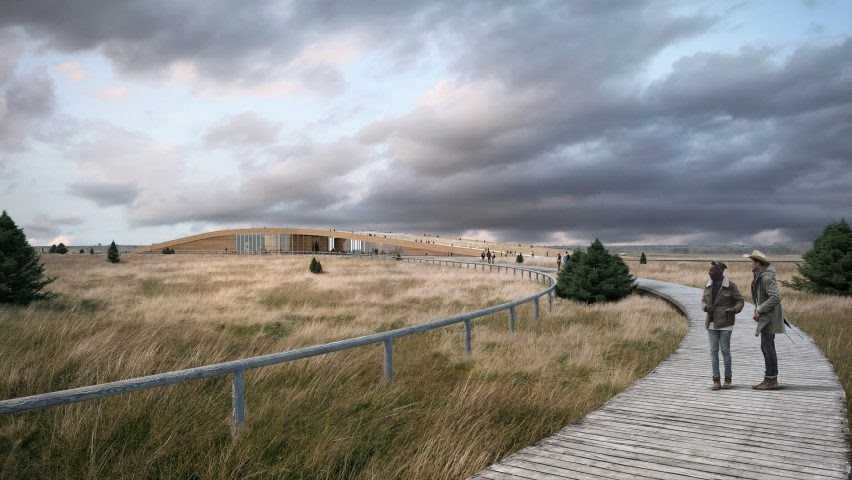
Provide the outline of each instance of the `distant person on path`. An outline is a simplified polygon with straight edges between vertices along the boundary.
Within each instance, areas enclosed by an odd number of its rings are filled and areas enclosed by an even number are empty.
[[[557,251],[556,255],[557,271],[559,271],[561,270],[562,258],[561,256]]]
[[[569,262],[570,258],[570,256],[567,251],[566,251],[564,255],[562,257],[562,262],[567,264]]]
[[[778,372],[778,363],[774,340],[775,334],[784,333],[784,318],[781,303],[780,291],[777,284],[775,267],[768,260],[765,254],[754,249],[751,253],[743,256],[750,259],[753,278],[751,285],[752,299],[756,309],[752,319],[757,323],[755,335],[761,337],[761,350],[764,356],[765,368],[765,376],[763,381],[752,388],[759,390],[775,390],[779,388],[777,380]]]
[[[486,255],[485,251],[484,250],[481,254],[481,258],[484,263]]]
[[[723,274],[727,266],[721,261],[715,260],[710,262],[710,266],[708,274],[710,278],[704,289],[702,301],[702,309],[706,312],[705,327],[708,332],[713,382],[712,390],[727,389],[732,388],[732,370],[730,350],[730,341],[735,321],[735,315],[744,309],[744,300],[735,283]],[[720,371],[718,354],[721,347],[724,364],[724,386],[720,382]]]

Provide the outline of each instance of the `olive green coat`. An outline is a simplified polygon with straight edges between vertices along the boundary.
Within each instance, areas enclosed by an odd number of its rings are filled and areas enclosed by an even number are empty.
[[[702,309],[707,312],[705,320],[705,328],[709,328],[709,323],[714,321],[714,327],[720,329],[734,325],[736,313],[742,311],[744,304],[743,298],[735,283],[729,280],[727,276],[724,276],[720,290],[713,302],[711,302],[712,290],[712,280],[708,282],[704,289],[702,301]],[[706,308],[709,304],[713,308]],[[734,309],[729,313],[727,309]]]
[[[773,265],[768,264],[753,272],[754,276],[751,286],[752,298],[759,316],[755,336],[759,335],[761,331],[777,334],[785,332],[783,320],[784,318],[781,302],[781,297],[776,278],[776,272]]]

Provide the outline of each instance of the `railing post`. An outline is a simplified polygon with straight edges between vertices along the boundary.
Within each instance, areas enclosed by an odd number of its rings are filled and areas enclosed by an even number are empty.
[[[471,328],[472,328],[470,319],[464,320],[465,328],[465,335],[464,339],[465,347],[465,355],[470,355],[472,350],[471,345]]]
[[[384,340],[384,378],[387,383],[391,383],[393,376],[393,361],[392,342],[392,338],[388,338]]]
[[[552,312],[553,298],[553,290],[549,290],[551,291],[548,291],[548,298],[549,312]]]
[[[237,432],[244,422],[245,418],[245,407],[244,392],[245,388],[244,381],[244,370],[240,369],[233,372],[232,381],[232,435],[236,436]]]
[[[515,308],[516,307],[512,306],[509,309],[509,322],[510,332],[514,334],[515,332]]]
[[[537,322],[540,318],[540,312],[539,297],[534,298],[534,317]]]

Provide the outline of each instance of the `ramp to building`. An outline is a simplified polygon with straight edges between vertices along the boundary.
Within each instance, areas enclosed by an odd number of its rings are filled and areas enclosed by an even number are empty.
[[[640,288],[669,300],[685,313],[691,323],[688,332],[679,348],[650,374],[578,422],[512,455],[471,477],[475,479],[731,479],[848,479],[850,469],[845,394],[829,362],[811,339],[805,333],[776,336],[781,389],[776,391],[755,391],[750,386],[762,380],[764,368],[758,338],[754,336],[753,305],[748,304],[738,316],[731,343],[734,389],[712,391],[709,352],[699,289],[659,281],[638,279]]]

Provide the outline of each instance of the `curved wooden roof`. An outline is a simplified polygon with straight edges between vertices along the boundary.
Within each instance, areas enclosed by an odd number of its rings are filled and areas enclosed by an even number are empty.
[[[134,253],[161,252],[165,247],[173,248],[193,242],[212,239],[240,234],[264,234],[269,235],[284,234],[327,237],[341,238],[402,247],[409,250],[428,252],[429,254],[446,255],[451,252],[455,255],[468,256],[479,256],[484,249],[470,246],[463,246],[453,245],[450,240],[437,237],[429,241],[434,243],[419,242],[397,238],[388,237],[381,234],[369,234],[346,231],[293,228],[267,228],[249,228],[212,231],[159,243],[137,249]]]

